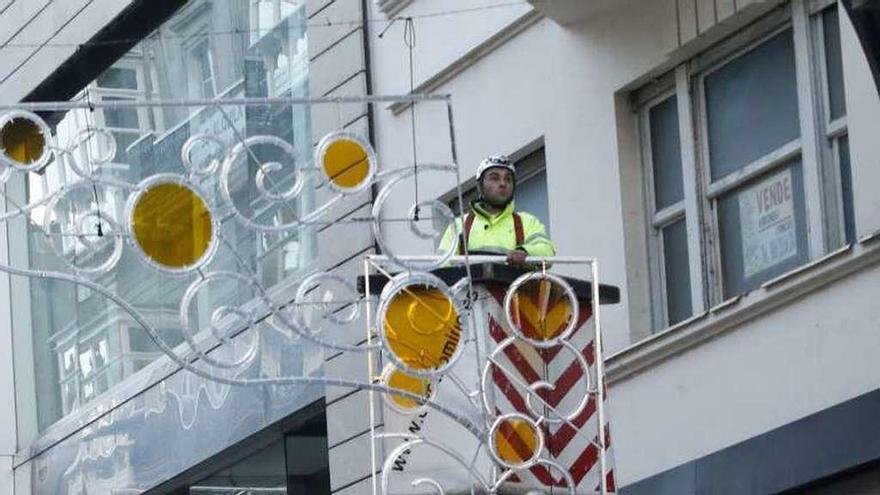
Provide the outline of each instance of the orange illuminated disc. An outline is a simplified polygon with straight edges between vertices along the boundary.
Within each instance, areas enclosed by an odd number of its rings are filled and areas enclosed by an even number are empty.
[[[430,378],[414,376],[396,368],[391,368],[386,376],[386,384],[391,388],[411,393],[419,396],[427,400],[432,393],[432,386]],[[417,410],[422,404],[422,402],[409,397],[404,397],[392,394],[387,398],[400,409],[407,412]]]
[[[45,153],[46,142],[39,126],[27,118],[14,118],[3,125],[0,131],[0,145],[8,157],[17,162],[26,165],[36,161]]]
[[[511,321],[520,331],[524,336],[537,341],[549,341],[560,335],[567,329],[575,315],[575,311],[564,289],[555,282],[544,278],[535,278],[527,281],[519,287],[513,295],[510,307],[510,315]]]
[[[494,426],[492,438],[494,450],[500,461],[511,466],[519,466],[529,463],[539,455],[539,434],[534,424],[524,419],[513,417],[503,419]]]
[[[383,321],[386,338],[391,351],[399,360],[414,370],[423,371],[438,369],[451,360],[460,345],[461,335],[458,312],[452,301],[441,291],[432,287],[411,285],[395,294],[389,304]]]
[[[362,144],[350,139],[339,138],[327,145],[324,152],[322,164],[323,170],[329,180],[336,186],[343,189],[354,189],[361,185],[368,179],[370,170],[369,161],[369,154]]]
[[[213,229],[210,212],[202,198],[190,188],[176,183],[163,183],[149,187],[137,200],[134,206],[131,220],[135,240],[146,256],[159,265],[171,269],[181,269],[192,265],[199,261],[207,252],[212,241]]]

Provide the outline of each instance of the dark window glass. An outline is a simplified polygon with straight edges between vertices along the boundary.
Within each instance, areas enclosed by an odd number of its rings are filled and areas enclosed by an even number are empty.
[[[105,125],[108,127],[118,128],[139,129],[138,111],[134,108],[104,108]],[[104,101],[132,101],[128,98],[110,97],[105,97]]]
[[[550,230],[549,221],[549,213],[547,193],[547,184],[546,171],[543,170],[519,184],[517,184],[514,198],[517,210],[527,212],[532,214],[540,220],[546,227],[548,234]]]
[[[799,136],[799,123],[795,64],[792,32],[789,28],[756,48],[705,77],[705,92],[707,111],[711,177],[715,180],[734,172]]]
[[[754,289],[764,282],[796,267],[807,260],[808,256],[802,172],[800,162],[796,162],[756,179],[728,194],[719,201],[719,217],[725,298]]]
[[[294,429],[287,431],[284,436],[258,451],[244,455],[234,447],[219,455],[205,466],[212,466],[213,472],[199,482],[173,492],[174,495],[213,495],[275,493],[285,493],[289,495],[330,495],[329,456],[326,418],[323,400],[294,413],[292,418],[308,418]],[[217,470],[216,464],[227,464],[224,468]],[[237,459],[233,463],[227,459]]]
[[[651,155],[652,161],[656,209],[659,210],[683,200],[683,186],[681,156],[679,133],[679,121],[677,107],[677,98],[674,96],[650,109],[649,114]]]
[[[127,152],[128,147],[136,141],[140,135],[126,132],[112,132],[113,135],[116,141],[117,147],[117,157],[124,156]]]
[[[846,112],[846,106],[844,92],[842,60],[838,11],[835,6],[823,12],[824,40],[827,74],[827,80],[829,95],[830,116],[832,120],[844,116]]]
[[[856,238],[853,199],[852,178],[850,159],[850,153],[848,141],[848,136],[843,136],[838,141],[839,153],[840,173],[842,192],[842,198],[844,218],[845,236],[847,243],[854,243]]]
[[[662,229],[665,272],[666,278],[665,282],[668,317],[668,324],[672,325],[689,317],[692,313],[692,307],[686,224],[686,220],[683,218]]]
[[[111,89],[123,89],[138,90],[138,85],[135,69],[131,69],[111,67],[97,77],[96,83],[99,87]]]

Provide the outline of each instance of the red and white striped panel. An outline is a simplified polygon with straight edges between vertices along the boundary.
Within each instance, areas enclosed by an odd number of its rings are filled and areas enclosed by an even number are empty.
[[[562,346],[545,349],[536,348],[525,342],[518,341],[497,356],[499,366],[492,366],[493,385],[488,392],[498,414],[520,412],[534,417],[526,406],[526,395],[522,389],[514,384],[514,380],[530,384],[540,381],[550,382],[555,386],[551,391],[543,390],[538,395],[563,416],[574,412],[587,392],[587,383],[582,369],[571,350]],[[563,422],[544,424],[545,450],[541,457],[556,462],[568,470],[577,487],[577,493],[595,493],[600,491],[600,469],[598,445],[598,421],[596,411],[595,396],[591,396],[585,408],[571,421],[577,428]],[[581,306],[578,317],[577,327],[568,340],[586,358],[594,384],[596,375],[591,306]],[[512,335],[507,326],[503,308],[504,291],[493,291],[486,303],[489,333],[488,352],[492,352],[500,342]],[[537,465],[512,477],[513,482],[534,488],[563,487],[567,484],[561,474],[544,465]],[[608,492],[615,492],[609,421],[606,415],[606,475]],[[532,407],[551,419],[555,417],[541,402],[533,398]]]

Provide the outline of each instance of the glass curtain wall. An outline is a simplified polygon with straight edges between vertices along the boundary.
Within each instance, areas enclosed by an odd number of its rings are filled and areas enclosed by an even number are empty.
[[[21,241],[11,246],[11,257],[19,266],[76,273],[108,288],[139,311],[172,349],[183,342],[182,315],[188,317],[193,336],[231,318],[217,309],[226,306],[250,308],[251,316],[259,313],[253,287],[225,282],[206,284],[187,308],[180,310],[184,291],[202,272],[170,277],[151,267],[128,242],[115,242],[124,235],[126,206],[133,189],[124,187],[83,186],[83,174],[99,178],[104,185],[116,182],[134,184],[159,173],[185,175],[204,195],[229,246],[220,245],[205,270],[251,271],[280,303],[287,301],[292,283],[307,267],[314,254],[313,237],[307,233],[261,234],[244,226],[220,201],[219,168],[224,152],[248,136],[265,135],[281,138],[298,150],[297,161],[279,152],[278,147],[252,145],[240,167],[233,167],[226,182],[235,207],[264,223],[284,224],[313,207],[309,189],[280,207],[269,204],[253,179],[262,163],[277,162],[289,168],[266,175],[269,192],[289,189],[295,181],[294,169],[310,161],[311,137],[308,106],[283,105],[213,106],[208,105],[76,109],[50,118],[59,146],[74,149],[19,184],[18,200],[32,204],[63,187],[69,189],[63,200],[40,205],[23,221],[10,223],[10,238]],[[308,65],[304,2],[300,0],[193,0],[80,92],[76,99],[94,102],[174,100],[308,95]],[[16,358],[21,430],[35,435],[65,417],[87,408],[96,399],[141,372],[164,354],[135,320],[107,298],[81,285],[46,279],[17,280],[11,305],[17,341]],[[186,164],[180,148],[191,137],[201,134],[211,138],[192,148]],[[183,215],[186,210],[163,204],[160,215]],[[120,247],[119,262],[110,270],[101,269]]]

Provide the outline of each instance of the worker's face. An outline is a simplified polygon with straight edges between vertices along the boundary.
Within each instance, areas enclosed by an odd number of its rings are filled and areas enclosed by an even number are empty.
[[[514,190],[514,177],[511,171],[503,168],[491,168],[482,175],[482,190],[483,200],[496,207],[503,207],[508,204],[512,198]]]

